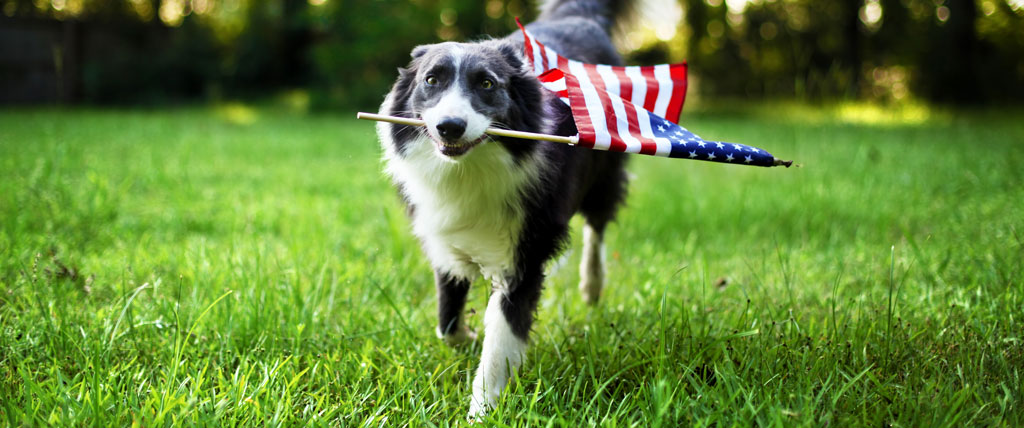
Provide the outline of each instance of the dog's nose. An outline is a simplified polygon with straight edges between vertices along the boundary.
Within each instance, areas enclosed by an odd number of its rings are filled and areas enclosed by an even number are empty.
[[[446,118],[436,125],[439,136],[447,141],[451,142],[459,139],[464,134],[466,127],[466,121],[458,118]]]

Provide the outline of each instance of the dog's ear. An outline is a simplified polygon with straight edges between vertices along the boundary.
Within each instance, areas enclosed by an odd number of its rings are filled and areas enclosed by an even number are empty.
[[[532,70],[528,67],[519,44],[509,42],[500,44],[497,48],[503,58],[511,70],[507,87],[508,93],[511,100],[511,106],[505,119],[506,123],[514,129],[525,130],[541,133],[543,124],[543,114],[535,114],[544,110],[545,99],[543,89],[536,77],[532,74]]]
[[[508,65],[518,72],[523,72],[524,66],[525,64],[523,54],[519,48],[516,47],[520,44],[504,43],[497,48],[502,55]]]
[[[404,68],[398,68],[400,78],[405,77],[409,74],[414,71],[415,67],[416,61],[424,55],[429,50],[432,45],[421,45],[414,47],[410,54],[412,60],[409,66]]]
[[[432,45],[419,45],[414,48],[411,52],[411,56],[414,60],[421,57],[429,50]]]

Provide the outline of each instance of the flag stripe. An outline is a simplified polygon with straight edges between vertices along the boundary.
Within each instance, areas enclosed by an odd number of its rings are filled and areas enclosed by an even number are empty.
[[[547,49],[547,63],[550,68],[557,68],[559,63],[560,56],[555,51],[551,49]]]
[[[658,93],[655,106],[650,110],[664,115],[668,108],[672,93],[672,87],[674,86],[669,71],[668,65],[658,65],[654,67],[655,80],[661,84],[658,87]]]
[[[535,70],[535,73],[541,73],[545,71],[545,69],[541,60],[541,44],[537,41],[535,39],[531,39],[531,44],[534,46],[532,58]]]
[[[642,104],[643,108],[647,110],[656,112],[655,107],[657,101],[659,89],[657,80],[654,73],[654,67],[650,66],[642,66],[639,70],[644,80],[644,87],[648,90]]]
[[[635,108],[618,96],[618,91],[622,88],[612,67],[605,65],[598,65],[596,68],[608,89],[614,88],[615,90],[610,98],[611,103],[615,113],[619,138],[625,146],[625,151],[629,153],[640,153],[644,151],[644,146],[651,143],[637,138],[640,134],[636,121],[632,119],[636,117]]]
[[[579,63],[578,68],[582,69],[584,74],[572,73],[575,75],[584,77],[581,81],[581,85],[587,84],[591,86],[596,93],[598,102],[603,113],[601,117],[594,118],[595,130],[606,129],[608,134],[607,143],[607,150],[618,151],[624,151],[625,145],[618,136],[618,122],[615,118],[615,112],[611,102],[611,97],[605,88],[604,82],[598,73],[595,65],[583,63]],[[594,141],[603,143],[604,138],[598,138]],[[571,67],[576,64],[570,64]],[[610,118],[614,120],[607,120]]]
[[[663,137],[653,137],[652,139],[656,142],[657,152],[663,154],[667,154],[671,153],[673,145],[672,141]],[[656,118],[652,118],[650,113],[647,111],[642,109],[640,110],[641,118],[640,116],[641,123],[644,123],[648,125],[648,129],[650,129],[650,124],[655,121]],[[652,137],[654,133],[653,129],[651,129]]]
[[[589,79],[585,78],[581,79],[577,78],[576,84],[581,90],[584,107],[589,116],[587,120],[589,123],[588,135],[585,135],[583,129],[586,127],[577,123],[580,130],[581,142],[586,141],[590,143],[590,147],[607,150],[610,145],[610,134],[608,131],[605,120],[605,112],[598,94]],[[582,63],[572,62],[569,65],[571,75],[574,77],[579,76],[587,77],[587,73]],[[574,118],[576,118],[577,108],[574,104]],[[572,100],[572,94],[570,91],[570,100]]]
[[[652,139],[649,131],[647,135],[643,134],[641,127],[643,123],[641,119],[634,103],[630,102],[633,97],[633,90],[634,86],[633,79],[627,72],[630,67],[608,67],[614,74],[614,78],[618,83],[619,95],[624,102],[624,106],[630,134],[634,136],[640,136],[639,140],[640,146],[638,153],[645,154],[653,154],[657,152],[657,143]]]
[[[548,52],[546,48],[543,44],[539,44],[539,50],[540,62],[542,65],[542,69],[546,70],[549,69],[548,56]]]
[[[685,97],[687,88],[687,65],[685,64],[675,64],[670,66],[670,73],[671,79],[674,83],[671,100],[668,109],[665,114],[665,118],[675,123],[679,124],[679,118],[682,107],[685,101]]]
[[[619,95],[623,100],[632,101],[634,83],[630,76],[626,72],[627,67],[609,67],[614,73],[616,78],[619,83]]]
[[[532,37],[520,24],[525,40],[525,54],[541,84],[569,105],[579,132],[579,146],[610,151],[764,166],[774,166],[774,158],[768,152],[749,146],[706,141],[678,125],[687,87],[687,64],[621,67],[606,65],[593,65],[565,58]]]
[[[539,75],[537,68],[533,59],[533,39],[528,34],[523,27],[519,24],[522,31],[524,35],[524,42],[525,56],[528,60],[534,71],[534,75]]]
[[[633,92],[630,99],[631,103],[644,109],[644,102],[646,98],[647,90],[647,84],[646,79],[641,72],[639,67],[626,67],[624,72],[629,77],[632,84]]]

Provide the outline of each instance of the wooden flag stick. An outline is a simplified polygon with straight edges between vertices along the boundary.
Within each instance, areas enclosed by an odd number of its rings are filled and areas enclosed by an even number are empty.
[[[574,136],[570,137],[510,130],[490,127],[483,132],[491,135],[536,140],[548,141],[573,145],[578,144],[578,136]],[[422,120],[384,115],[362,112],[357,112],[357,119],[380,121],[412,126],[424,126],[425,122]]]

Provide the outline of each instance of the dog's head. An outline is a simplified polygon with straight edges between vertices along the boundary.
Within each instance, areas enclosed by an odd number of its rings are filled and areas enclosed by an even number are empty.
[[[394,128],[396,148],[401,152],[404,144],[433,144],[438,154],[447,160],[455,161],[478,145],[487,141],[490,137],[483,132],[490,126],[539,132],[542,121],[543,94],[540,85],[524,66],[521,52],[510,42],[496,40],[476,43],[456,43],[452,42],[419,46],[412,51],[412,60],[408,68],[403,68],[390,96],[390,114],[424,119],[426,138],[401,138],[401,133],[411,131],[398,126]]]

